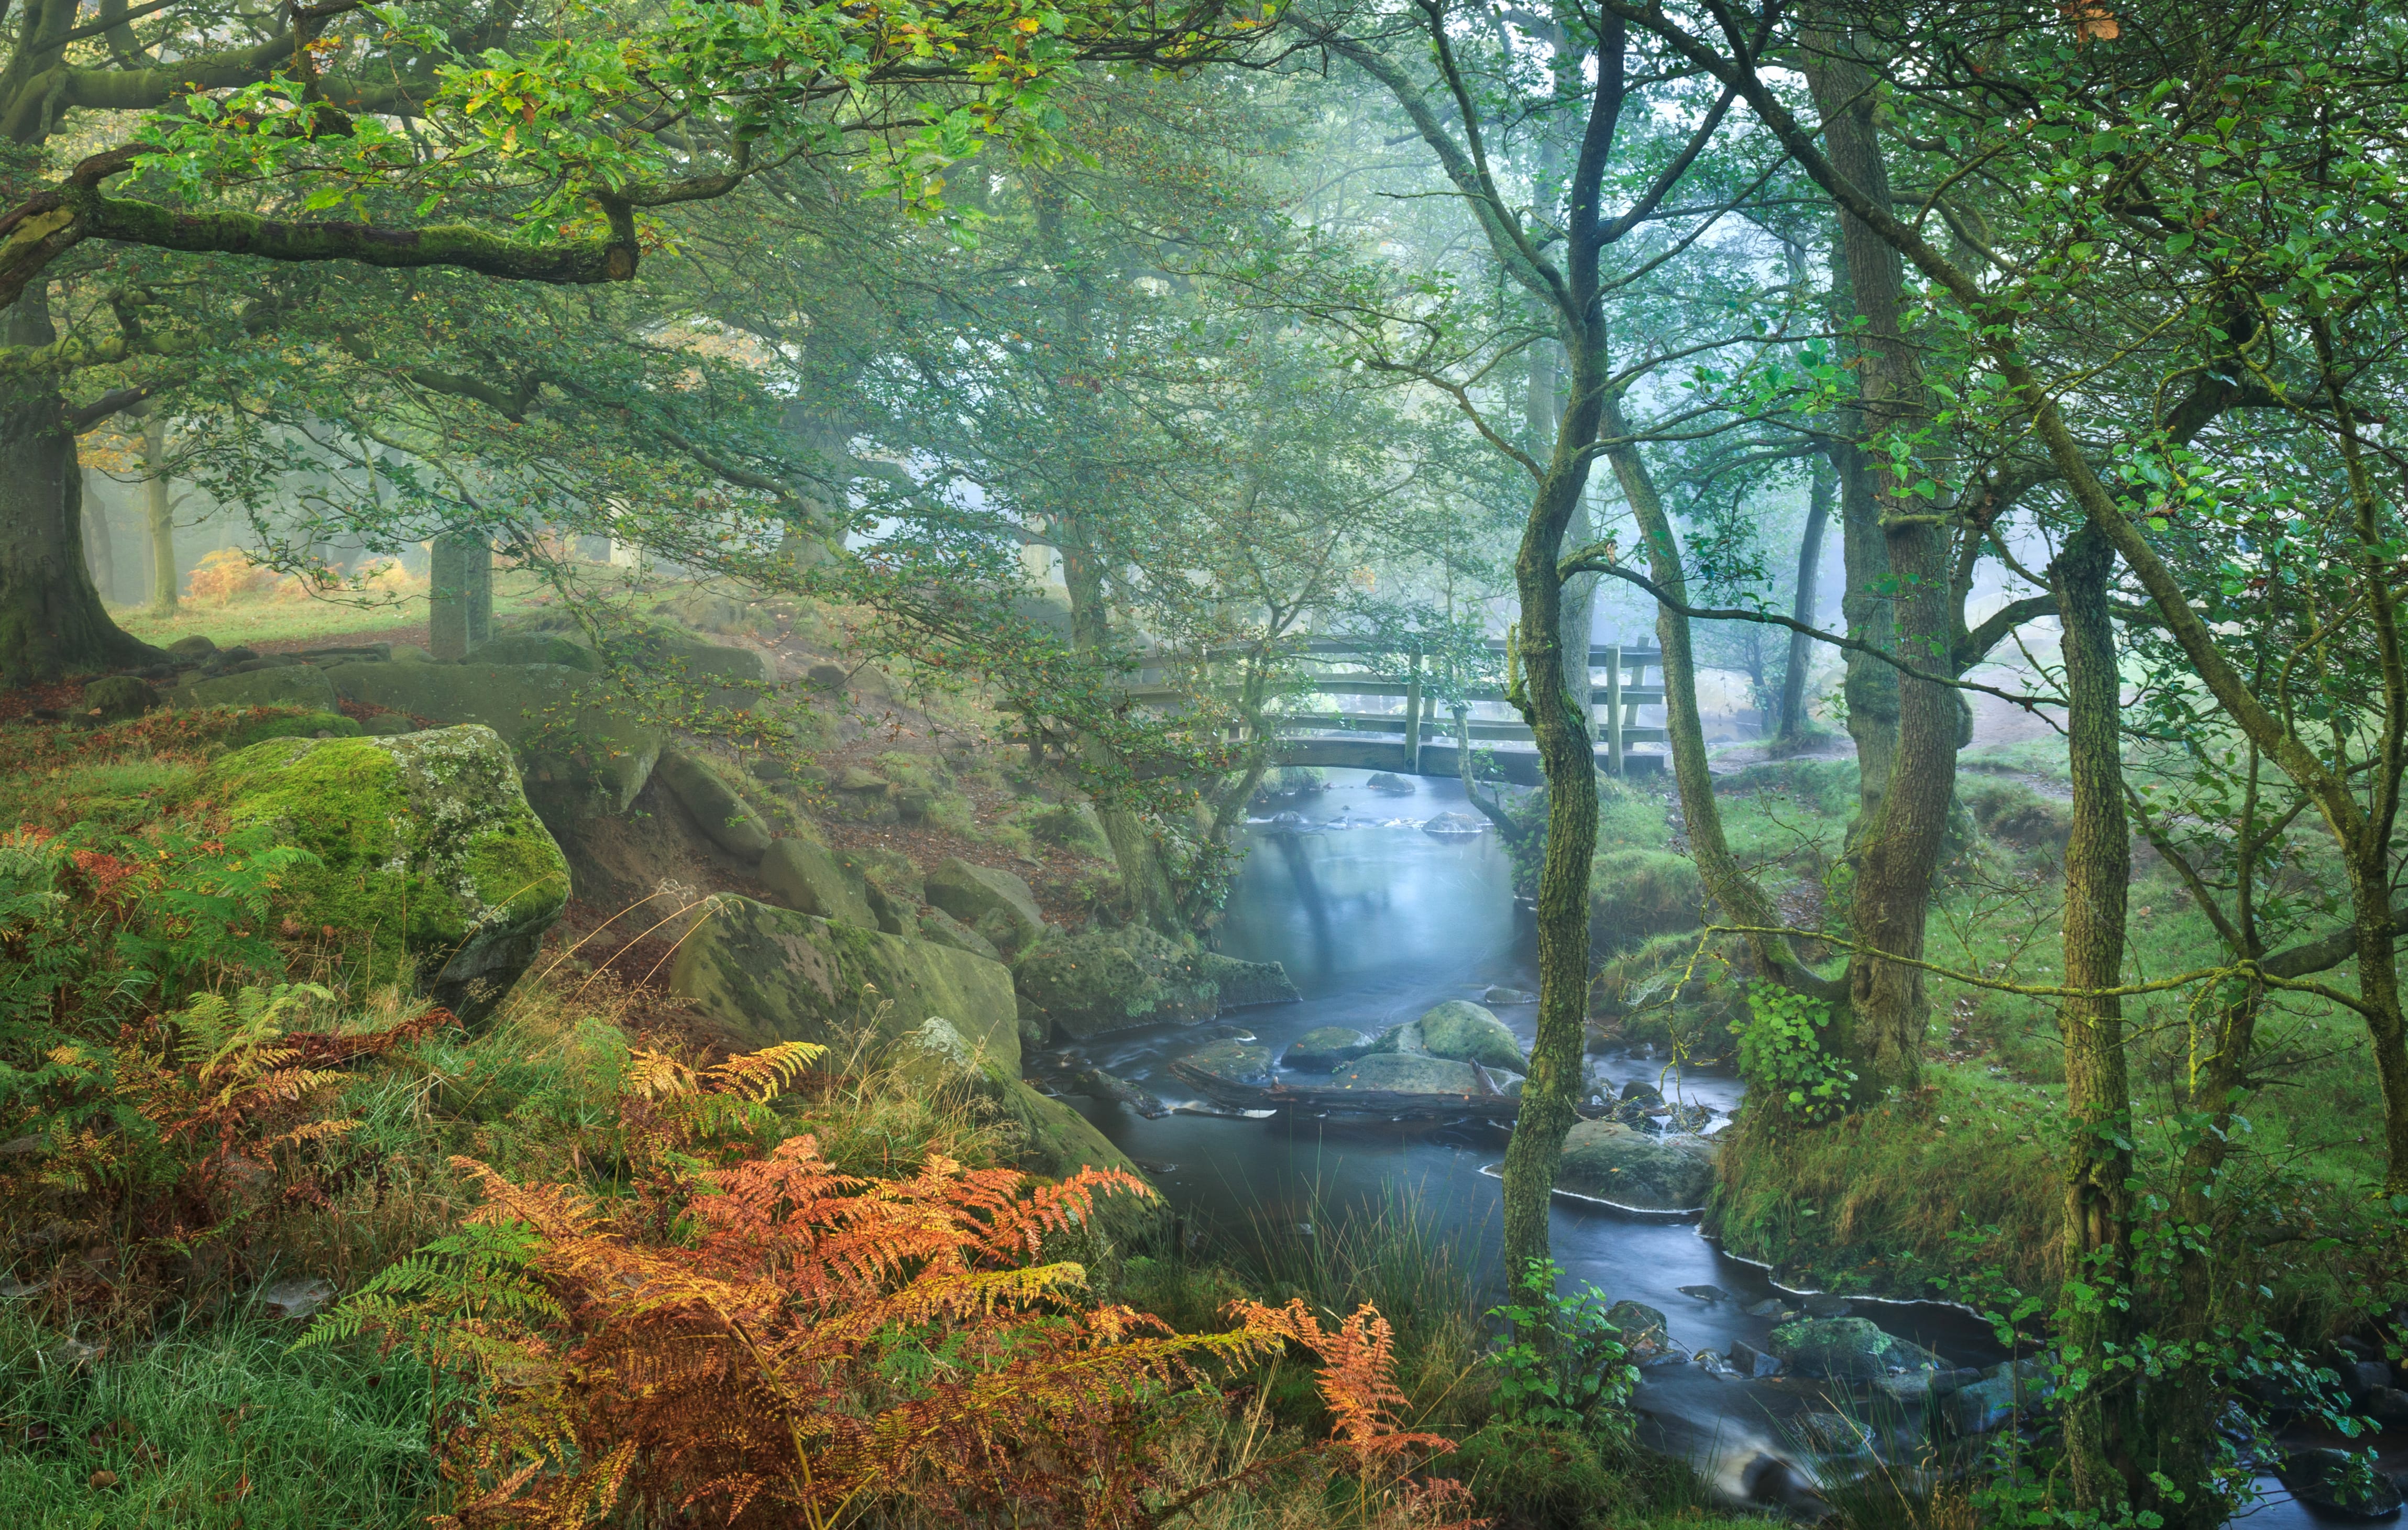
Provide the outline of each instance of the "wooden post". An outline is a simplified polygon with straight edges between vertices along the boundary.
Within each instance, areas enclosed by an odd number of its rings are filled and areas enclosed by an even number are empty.
[[[1411,651],[1405,706],[1405,773],[1418,775],[1421,738],[1422,694],[1421,651],[1417,642]]]
[[[1607,650],[1607,708],[1606,730],[1609,753],[1609,770],[1614,777],[1625,775],[1624,722],[1622,700],[1623,653],[1617,644]]]

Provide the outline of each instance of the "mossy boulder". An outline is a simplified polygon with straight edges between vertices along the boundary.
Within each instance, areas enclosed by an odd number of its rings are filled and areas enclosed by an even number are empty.
[[[510,665],[551,665],[596,673],[603,667],[598,654],[589,646],[558,632],[516,631],[498,634],[470,651],[466,662]]]
[[[161,706],[159,694],[147,681],[136,676],[115,675],[93,680],[84,686],[80,699],[80,709],[87,715],[104,723],[126,721]]]
[[[1947,1366],[1929,1351],[1884,1331],[1870,1320],[1857,1317],[1807,1318],[1774,1328],[1766,1347],[1788,1370],[1817,1379],[1854,1381],[1870,1381],[1895,1373],[1946,1370]]]
[[[708,836],[728,853],[749,864],[757,864],[772,844],[767,824],[710,760],[681,749],[667,747],[659,751],[654,773],[694,817]]]
[[[318,865],[287,872],[276,903],[279,913],[303,925],[330,927],[353,938],[360,977],[369,980],[402,979],[471,1024],[484,1017],[522,974],[569,896],[568,869],[560,850],[527,804],[510,751],[492,730],[467,725],[393,738],[277,738],[244,749],[210,765],[196,786],[234,824],[271,823],[281,840],[312,852]]]
[[[1282,1066],[1301,1071],[1327,1072],[1365,1055],[1374,1043],[1370,1037],[1350,1027],[1326,1026],[1312,1028],[1295,1039],[1281,1057]]]
[[[957,950],[764,905],[742,897],[723,894],[710,915],[681,943],[670,972],[671,990],[692,1001],[738,1047],[757,1048],[786,1040],[814,1041],[848,1057],[860,1048],[880,1051],[934,1017],[945,1019],[982,1055],[1018,1079],[1021,1049],[1010,975],[1003,965]]]
[[[1426,1011],[1417,1022],[1423,1048],[1433,1056],[1526,1073],[1528,1064],[1513,1033],[1484,1007],[1461,1000],[1449,1000]]]
[[[1338,1090],[1458,1095],[1476,1095],[1484,1094],[1470,1064],[1455,1060],[1401,1053],[1373,1053],[1340,1065],[1332,1072],[1331,1086]]]
[[[930,908],[921,911],[918,917],[919,931],[922,938],[1000,962],[1004,959],[999,950],[984,937],[940,909]]]
[[[1116,930],[1050,936],[1022,955],[1013,965],[1014,980],[1024,1004],[1050,1034],[1080,1039],[1140,1025],[1193,1022],[1218,1013],[1218,984],[1204,973],[1201,954],[1153,930],[1133,926]],[[937,879],[929,879],[933,902]]]
[[[308,665],[294,665],[189,680],[166,693],[163,698],[171,707],[180,709],[212,707],[298,707],[327,713],[337,711],[337,694],[326,672]]]
[[[1221,1012],[1259,1006],[1300,1002],[1301,996],[1281,964],[1251,962],[1207,951],[1195,954],[1195,969],[1199,977],[1215,984],[1218,1008]]]
[[[263,708],[232,723],[222,739],[228,749],[241,749],[274,738],[352,737],[369,731],[354,720],[339,713],[325,711],[293,711],[282,708]]]
[[[2042,794],[2027,782],[2009,779],[1974,779],[1961,786],[1958,799],[1984,834],[1995,840],[2053,857],[2063,855],[2072,831],[2071,803]]]
[[[981,921],[991,912],[999,916],[1009,939],[990,938],[1000,948],[1013,953],[1044,936],[1048,928],[1031,888],[1013,873],[953,858],[925,877],[924,900],[970,927],[982,929]]]
[[[332,672],[342,700],[446,724],[478,722],[498,733],[518,754],[530,799],[548,819],[624,812],[649,779],[665,742],[661,732],[633,719],[628,703],[602,680],[561,665],[509,665],[471,662],[453,664],[353,664]]]
[[[1718,1148],[1711,1139],[1691,1136],[1656,1136],[1609,1120],[1585,1120],[1575,1123],[1566,1137],[1555,1183],[1562,1190],[1640,1210],[1671,1212],[1703,1208],[1713,1187]]]
[[[860,868],[849,859],[806,838],[784,838],[772,843],[761,860],[757,875],[781,905],[796,911],[866,928],[880,927],[869,901],[867,881]]]

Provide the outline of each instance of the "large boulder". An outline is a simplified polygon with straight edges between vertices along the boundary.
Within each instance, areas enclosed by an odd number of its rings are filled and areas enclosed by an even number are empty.
[[[217,761],[197,786],[235,825],[272,824],[280,840],[311,851],[318,864],[285,871],[277,911],[305,927],[333,928],[367,979],[403,977],[468,1023],[483,1018],[523,971],[569,896],[568,868],[560,850],[530,808],[509,751],[492,730],[466,725],[392,738],[280,738],[254,745]]]
[[[880,923],[871,907],[866,879],[857,865],[810,840],[792,837],[774,841],[761,860],[756,875],[781,906],[796,911],[865,928],[878,928]],[[969,951],[958,942],[945,942]],[[993,959],[992,948],[982,953]]]
[[[560,665],[591,673],[602,669],[600,658],[591,647],[560,632],[508,631],[492,637],[469,651],[466,663],[520,665]]]
[[[860,1049],[878,1053],[933,1017],[943,1018],[978,1051],[1017,1080],[1022,1054],[1010,974],[1000,965],[956,950],[767,906],[734,894],[721,894],[710,913],[681,944],[669,976],[672,991],[686,997],[737,1046],[757,1048],[786,1040],[810,1040],[848,1058]]]
[[[347,701],[448,724],[475,722],[492,729],[509,742],[520,756],[531,800],[547,817],[624,812],[648,780],[665,743],[661,732],[628,718],[626,703],[599,679],[575,669],[555,665],[408,664],[348,664],[332,671],[335,690]]]
[[[1015,983],[1032,1021],[1053,1035],[1081,1039],[1138,1025],[1195,1022],[1217,1014],[1220,992],[1198,953],[1149,928],[1135,927],[1050,936],[1020,957],[1014,965]],[[930,900],[935,903],[938,879],[929,878]]]
[[[1267,1005],[1301,1002],[1301,995],[1280,963],[1252,962],[1207,951],[1197,952],[1194,959],[1197,975],[1214,984],[1220,1011]]]
[[[308,665],[294,665],[208,678],[195,678],[166,692],[163,698],[172,708],[232,707],[236,708],[292,706],[325,712],[337,711],[337,692],[325,671]]]
[[[147,681],[136,676],[115,675],[93,680],[84,686],[80,700],[80,709],[86,714],[105,723],[123,721],[137,717],[160,705],[159,695]]]
[[[1936,1372],[1951,1368],[1930,1351],[1885,1331],[1870,1320],[1856,1317],[1808,1318],[1774,1328],[1767,1346],[1790,1372],[1825,1380],[1869,1382],[1895,1373],[1917,1371]]]
[[[1426,1012],[1418,1021],[1423,1048],[1431,1055],[1526,1073],[1528,1065],[1512,1033],[1486,1008],[1462,1000],[1449,1000]]]
[[[1638,1131],[1614,1121],[1584,1120],[1575,1123],[1566,1137],[1555,1181],[1559,1189],[1642,1211],[1693,1211],[1703,1208],[1713,1184],[1718,1147],[1709,1139],[1684,1136],[1661,1137]]]
[[[1326,1072],[1366,1055],[1373,1044],[1372,1038],[1349,1027],[1326,1026],[1312,1028],[1296,1038],[1281,1057],[1283,1066],[1301,1071]]]
[[[1000,962],[1004,959],[999,949],[977,932],[938,908],[930,908],[921,911],[917,919],[918,931],[922,938]]]
[[[1456,1095],[1477,1095],[1484,1094],[1470,1064],[1453,1060],[1399,1053],[1373,1053],[1340,1065],[1332,1072],[1331,1086],[1339,1090]]]
[[[1048,928],[1029,885],[1015,874],[952,858],[925,878],[925,900],[971,928],[982,928],[982,917],[994,912],[1016,938],[994,943],[1013,953],[1043,936]]]
[[[661,750],[654,768],[661,780],[695,819],[706,834],[725,851],[749,864],[758,863],[772,844],[767,825],[710,761],[681,749],[670,747]]]

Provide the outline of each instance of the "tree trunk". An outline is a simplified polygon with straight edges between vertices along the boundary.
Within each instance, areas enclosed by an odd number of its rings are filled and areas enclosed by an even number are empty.
[[[118,574],[113,536],[106,505],[93,490],[89,472],[84,472],[79,479],[82,497],[87,561],[96,591],[105,606],[113,602],[118,593]]]
[[[164,661],[165,655],[120,630],[108,614],[86,565],[80,509],[81,470],[62,398],[46,379],[16,379],[0,396],[0,683],[17,685]],[[38,283],[9,307],[6,328],[10,345],[43,346],[56,339]]]
[[[1849,908],[1856,949],[1850,962],[1851,1051],[1868,1092],[1917,1085],[1928,1018],[1922,974],[1881,955],[1921,957],[1931,886],[1953,798],[1961,710],[1954,687],[1891,675],[1897,720],[1894,751],[1882,761],[1877,739],[1858,734],[1866,808],[1849,848],[1855,872]],[[1865,439],[1842,465],[1843,525],[1849,540],[1851,593],[1888,605],[1895,630],[1890,650],[1944,668],[1953,645],[1948,559],[1933,509],[1876,466],[1865,443],[1915,430],[1930,414],[1914,349],[1904,333],[1903,269],[1899,254],[1870,227],[1844,212],[1840,221],[1849,303],[1862,322],[1857,371]],[[1828,36],[1806,49],[1803,63],[1835,167],[1877,202],[1887,202],[1888,179],[1873,122],[1871,79]],[[1885,580],[1878,590],[1864,590],[1856,559],[1875,556],[1868,538],[1877,536]],[[1860,699],[1851,685],[1852,732]]]
[[[146,515],[150,553],[150,610],[153,616],[172,616],[179,603],[180,581],[175,547],[173,510],[169,481],[165,475],[166,419],[154,400],[146,407],[143,422],[144,461],[147,474],[144,484]]]
[[[480,537],[465,534],[445,534],[435,538],[430,551],[429,581],[429,651],[437,661],[460,661],[491,635],[491,546]]]
[[[2061,1010],[2067,1110],[2072,1125],[2064,1214],[2066,1287],[2060,1343],[2070,1379],[2063,1400],[2067,1458],[2076,1509],[2107,1520],[2149,1489],[2136,1464],[2138,1380],[2125,1369],[2132,1296],[2132,1120],[2120,998],[2075,995]],[[2120,760],[2120,685],[2107,593],[2114,559],[2103,535],[2087,524],[2070,542],[2051,570],[2063,626],[2072,799],[2063,918],[2064,974],[2069,989],[2111,989],[2121,982],[2130,854]]]
[[[1817,615],[1817,589],[1824,537],[1837,487],[1837,476],[1828,453],[1818,452],[1813,457],[1809,508],[1798,563],[1792,617],[1802,624],[1813,625]],[[1779,705],[1778,741],[1793,751],[1806,741],[1805,685],[1813,650],[1813,641],[1801,632],[1791,632]]]

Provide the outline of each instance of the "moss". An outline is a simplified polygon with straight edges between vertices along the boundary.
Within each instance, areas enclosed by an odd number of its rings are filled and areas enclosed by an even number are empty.
[[[465,981],[524,965],[493,954],[498,943],[525,943],[555,919],[568,897],[568,870],[558,848],[527,806],[506,746],[487,729],[461,727],[391,738],[278,738],[251,746],[217,762],[194,785],[235,823],[272,823],[282,840],[311,851],[319,865],[288,874],[277,911],[300,926],[336,932],[353,979],[365,982],[403,979],[462,1009],[461,996],[441,995],[443,979]]]
[[[1706,899],[1702,880],[1689,858],[1663,851],[1618,849],[1597,855],[1592,865],[1590,898],[1592,939],[1609,949],[1632,945],[1649,937],[1697,929]]]
[[[1652,1044],[1665,1051],[1685,1049],[1695,1065],[1705,1066],[1735,1056],[1734,1028],[1745,1015],[1743,950],[1736,940],[1701,941],[1694,933],[1656,937],[1601,965],[1591,984],[1592,1013],[1606,1037],[1625,1046]]]
[[[1149,929],[1132,928],[1049,936],[1019,960],[1014,968],[1016,987],[1025,1004],[1055,1032],[1080,1037],[1151,1023],[1182,1023],[1210,1018],[1218,1010],[1219,985],[1204,974],[1199,953]]]
[[[322,733],[337,737],[357,736],[363,732],[359,722],[336,712],[311,711],[265,713],[233,727],[225,734],[225,742],[230,749],[241,749],[277,737],[314,737]]]

